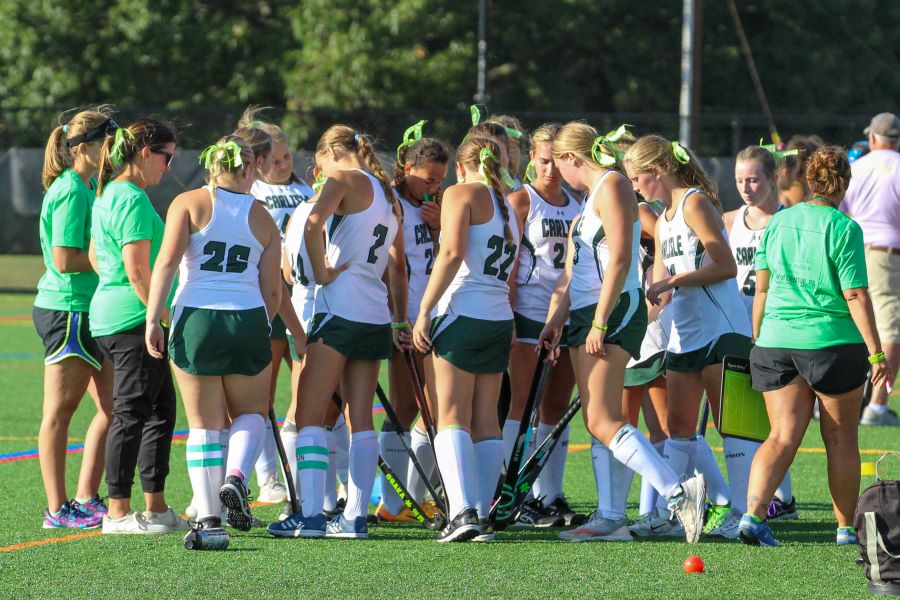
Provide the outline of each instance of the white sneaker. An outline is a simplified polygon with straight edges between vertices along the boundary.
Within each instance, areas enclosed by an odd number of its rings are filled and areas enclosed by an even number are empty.
[[[640,520],[629,526],[628,529],[633,536],[640,537],[678,537],[683,536],[685,532],[683,527],[677,519],[667,519],[661,516],[654,510],[653,512],[642,516]]]
[[[112,519],[107,515],[103,517],[102,534],[135,534],[142,535],[167,533],[167,529],[158,525],[149,525],[140,512],[132,511],[123,517],[116,519]]]
[[[633,541],[634,539],[630,533],[625,519],[613,520],[605,518],[597,511],[593,511],[589,517],[588,521],[579,527],[564,531],[558,535],[561,540],[573,542],[606,541]]]
[[[187,521],[183,519],[169,506],[166,512],[161,513],[157,513],[149,511],[145,511],[141,514],[148,526],[158,526],[165,529],[165,532],[180,531],[189,531],[190,527]]]
[[[900,426],[900,418],[896,412],[889,408],[885,411],[880,413],[877,412],[867,405],[864,409],[861,417],[860,424],[866,426]]]
[[[685,531],[686,541],[691,544],[697,543],[701,534],[703,525],[704,506],[706,501],[706,487],[705,478],[701,473],[681,483],[682,493],[669,499],[669,508],[673,516],[680,521]]]
[[[284,502],[287,498],[287,488],[278,480],[277,475],[272,474],[265,481],[261,483],[259,493],[255,499],[259,502],[273,504]]]
[[[198,512],[196,507],[194,504],[194,499],[193,496],[188,506],[185,508],[184,513],[188,520],[193,521],[197,521]]]
[[[707,535],[712,536],[719,536],[731,540],[737,539],[741,518],[738,516],[732,513],[721,526],[710,531]]]

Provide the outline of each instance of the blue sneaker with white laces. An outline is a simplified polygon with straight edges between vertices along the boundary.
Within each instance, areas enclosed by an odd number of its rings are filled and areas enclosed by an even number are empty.
[[[858,543],[855,527],[839,527],[837,530],[836,541],[837,545],[857,545]]]
[[[302,511],[298,511],[285,519],[281,521],[272,523],[268,525],[267,530],[270,534],[277,537],[298,538],[321,538],[325,536],[326,532],[326,523],[324,515],[320,513],[319,514],[307,517],[303,516]]]
[[[774,547],[782,545],[774,536],[770,528],[766,522],[759,522],[752,515],[745,514],[741,519],[738,532],[738,535],[744,543],[749,545]]]
[[[352,539],[368,539],[367,521],[366,516],[362,516],[351,519],[347,519],[341,514],[333,518],[328,522],[326,532],[326,537],[330,537]]]

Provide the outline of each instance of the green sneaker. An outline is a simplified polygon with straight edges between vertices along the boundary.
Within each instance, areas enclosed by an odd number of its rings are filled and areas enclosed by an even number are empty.
[[[725,505],[714,505],[709,508],[706,521],[703,528],[703,533],[708,534],[712,531],[721,527],[727,521],[731,514],[731,507],[730,503]]]

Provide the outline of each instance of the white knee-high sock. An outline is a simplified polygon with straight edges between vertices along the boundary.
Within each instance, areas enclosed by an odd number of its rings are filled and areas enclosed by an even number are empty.
[[[279,433],[286,456],[290,464],[295,454],[297,431],[296,424],[289,420],[285,419]],[[295,463],[291,468],[293,484],[299,499],[299,475]]]
[[[556,446],[550,455],[534,486],[534,496],[542,497],[545,504],[549,504],[559,497],[563,495],[563,484],[565,468],[568,451],[570,430],[568,425],[563,431]],[[542,442],[554,428],[555,424],[539,423],[535,435],[531,437],[535,445]]]
[[[345,486],[348,484],[349,471],[349,448],[350,440],[344,416],[340,414],[333,429],[335,445],[335,468],[338,480]]]
[[[378,436],[378,442],[381,456],[394,472],[400,482],[407,482],[410,459],[403,444],[404,440],[407,448],[411,442],[410,432],[398,432],[392,429],[388,431],[383,430]],[[386,480],[382,473],[381,477],[382,489],[382,501],[386,509],[392,514],[396,515],[403,509],[404,503]]]
[[[502,436],[504,448],[504,462],[509,462],[511,455],[516,439],[520,425],[520,420],[507,419],[504,424],[502,431]]]
[[[618,461],[647,479],[659,493],[667,499],[680,491],[680,482],[678,476],[656,451],[646,437],[639,430],[627,423],[615,434],[610,444],[610,449]]]
[[[410,447],[416,458],[426,475],[430,478],[434,471],[435,464],[434,457],[427,434],[414,427],[410,435]],[[417,469],[412,465],[410,459],[407,474],[407,490],[416,502],[422,502],[426,491],[426,486]]]
[[[597,510],[603,517],[607,518],[608,513],[612,510],[612,470],[611,463],[615,460],[610,450],[598,440],[592,437],[591,446],[591,454],[593,470],[598,499]]]
[[[354,432],[351,436],[349,452],[349,478],[347,488],[347,503],[344,513],[345,518],[350,519],[365,516],[368,512],[368,505],[372,492],[378,460],[378,442],[376,433],[370,430]]]
[[[697,437],[697,444],[694,456],[694,469],[698,472],[703,474],[706,480],[708,500],[714,505],[723,506],[728,504],[732,501],[732,496],[711,448],[703,435]]]
[[[735,514],[742,515],[747,511],[747,494],[750,470],[755,453],[761,444],[757,442],[730,437],[724,437],[723,442],[726,466],[728,473],[732,509]]]
[[[323,509],[325,482],[325,476],[328,470],[329,456],[327,445],[325,427],[309,426],[301,429],[297,434],[295,451],[296,455],[296,469],[299,475],[301,509],[303,516],[308,517],[322,513]]]
[[[222,450],[223,464],[227,464],[227,462],[229,451],[230,427],[223,429],[220,433],[220,438]],[[223,483],[224,481],[224,471],[223,473]]]
[[[775,495],[778,499],[785,503],[790,503],[793,498],[790,469],[786,473],[784,478],[776,490]]]
[[[477,491],[475,507],[480,518],[488,518],[500,475],[503,459],[503,440],[499,438],[490,438],[473,443],[474,456],[478,468],[476,474],[476,483]]]
[[[435,442],[437,457],[437,461],[445,486],[449,505],[448,510],[448,519],[453,519],[463,510],[476,507],[474,499],[476,495],[475,476],[473,469],[475,465],[474,447],[469,432],[461,428],[448,428],[441,431],[436,435]]]
[[[612,461],[613,473],[613,485],[611,497],[611,514],[608,518],[619,520],[626,518],[627,505],[627,501],[633,479],[635,472],[630,468],[617,460]]]
[[[655,509],[659,498],[659,494],[647,480],[642,477],[641,487],[640,504],[639,511],[640,515],[644,515],[652,513]],[[663,452],[665,441],[661,441],[653,444],[654,448],[661,456]]]
[[[193,492],[193,504],[197,511],[197,520],[212,516],[218,517],[221,509],[218,494],[224,475],[224,466],[219,431],[206,429],[189,429],[186,450],[188,472]]]
[[[271,421],[265,418],[265,430],[260,445],[259,454],[255,464],[255,470],[258,484],[262,485],[267,479],[273,476],[277,476],[277,467],[278,459],[277,448],[275,443]]]
[[[336,443],[333,429],[326,429],[326,435],[327,447],[329,451],[329,463],[325,479],[324,502],[323,506],[324,510],[330,511],[334,510],[337,504],[338,497],[337,492],[336,457]]]
[[[687,473],[688,464],[693,460],[697,443],[696,437],[690,438],[670,438],[665,441],[662,458],[678,479],[691,476]],[[668,507],[668,497],[664,492],[654,485],[652,479],[650,483],[660,493],[660,497],[657,506],[659,514],[668,518],[669,514]]]
[[[262,436],[265,430],[265,420],[260,414],[252,413],[240,415],[232,421],[229,439],[229,450],[226,465],[226,474],[240,477],[245,484],[253,466]]]

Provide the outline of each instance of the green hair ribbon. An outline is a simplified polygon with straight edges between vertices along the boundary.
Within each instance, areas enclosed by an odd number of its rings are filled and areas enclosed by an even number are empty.
[[[134,140],[134,134],[127,128],[121,128],[116,130],[114,138],[114,142],[109,152],[109,157],[111,162],[115,168],[120,168],[124,161],[124,156],[125,146],[128,140]]]
[[[503,127],[508,137],[516,139],[521,139],[524,134],[517,129],[509,127]]]
[[[402,163],[401,155],[402,150],[413,145],[422,138],[422,131],[424,126],[428,121],[424,119],[406,129],[403,135],[403,142],[397,147],[397,157],[398,163]]]
[[[512,177],[509,171],[505,167],[501,167],[499,170],[501,178],[503,182],[510,190],[514,190],[520,187],[520,183],[516,179]]]
[[[221,160],[230,167],[239,167],[243,165],[240,146],[233,140],[228,142],[212,144],[202,151],[199,158],[199,162],[203,165],[205,169],[209,170],[213,162]],[[224,155],[219,155],[220,151]]]
[[[605,168],[609,168],[613,167],[617,164],[619,152],[613,143],[609,139],[601,135],[594,139],[591,150],[591,155],[594,161],[600,166]],[[614,153],[611,156],[602,152],[604,145]]]
[[[321,190],[327,178],[323,170],[319,170],[317,174],[314,182],[311,187],[313,188],[314,192],[318,193]]]
[[[485,170],[485,166],[490,159],[499,164],[499,160],[490,148],[481,148],[479,155],[479,166],[478,173],[487,184],[489,182]],[[499,172],[500,176],[504,184],[511,189],[516,189],[516,183],[509,173],[507,169],[500,167]]]
[[[537,179],[537,175],[536,170],[534,166],[533,161],[529,161],[525,169],[525,177],[526,181],[531,182],[535,181]]]
[[[690,156],[684,146],[680,142],[676,141],[672,141],[671,144],[672,151],[676,160],[682,164],[688,164],[690,161]]]
[[[484,111],[484,116],[482,111],[483,105],[474,104],[470,106],[470,110],[472,125],[473,127],[478,125],[486,114],[486,107]]]
[[[760,147],[768,151],[774,156],[777,161],[787,156],[794,156],[799,154],[799,149],[783,150],[777,150],[777,144],[763,144],[763,138],[761,138],[759,144]]]
[[[627,129],[634,126],[633,125],[627,124],[622,124],[616,129],[606,134],[606,139],[613,143],[620,141],[623,136],[628,135],[634,135]]]

